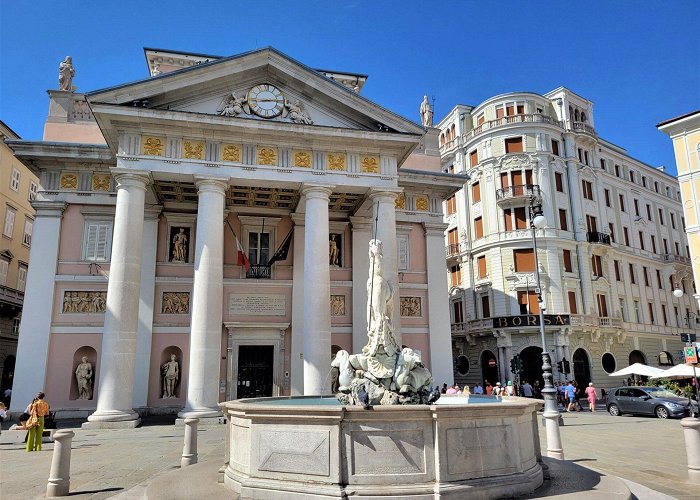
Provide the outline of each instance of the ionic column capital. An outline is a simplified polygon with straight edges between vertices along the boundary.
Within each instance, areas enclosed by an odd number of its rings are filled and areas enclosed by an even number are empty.
[[[299,192],[308,199],[321,199],[329,202],[329,197],[333,190],[332,186],[322,185],[304,184]]]
[[[395,203],[397,197],[404,191],[400,189],[372,189],[369,194],[370,200],[375,201],[381,203],[383,202],[388,203]]]
[[[195,185],[198,190],[198,194],[205,192],[209,192],[221,194],[224,194],[228,186],[228,178],[212,177],[195,177]]]
[[[149,173],[144,171],[119,168],[113,168],[111,172],[117,183],[117,189],[122,188],[134,187],[145,191],[147,186],[151,180]]]

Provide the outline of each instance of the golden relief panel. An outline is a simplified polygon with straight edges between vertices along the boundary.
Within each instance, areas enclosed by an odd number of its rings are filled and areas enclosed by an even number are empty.
[[[77,189],[78,179],[78,175],[71,173],[62,173],[60,179],[60,189]]]
[[[204,141],[183,141],[183,157],[187,159],[195,159],[202,160],[204,157]]]
[[[295,167],[310,168],[312,165],[312,155],[311,151],[299,150],[300,151],[295,150],[292,155],[293,159],[293,165],[291,165]]]
[[[162,297],[162,307],[161,312],[164,314],[185,314],[189,313],[190,293],[188,292],[163,292]]]
[[[397,197],[395,201],[395,208],[398,209],[405,210],[405,204],[406,200],[405,195],[406,194],[400,193]]]
[[[422,310],[421,297],[400,297],[400,315],[403,317],[420,317],[422,314]]]
[[[346,312],[345,307],[345,295],[330,295],[330,302],[331,316],[345,316]]]
[[[110,185],[111,176],[103,174],[94,174],[92,178],[92,187],[93,191],[109,191]]]
[[[163,138],[156,137],[150,136],[142,136],[141,140],[142,148],[142,155],[155,156],[164,156],[164,148],[165,146]]]
[[[343,153],[327,153],[327,170],[344,171],[346,170],[346,155]]]
[[[105,312],[106,306],[106,301],[107,291],[64,291],[62,313],[101,313]]]
[[[429,211],[429,200],[427,196],[419,196],[417,197],[416,198],[416,210],[421,211]]]
[[[371,155],[364,155],[360,157],[360,165],[362,173],[379,173],[379,157]]]
[[[221,149],[221,161],[237,162],[241,162],[242,146],[238,144],[222,144]]]
[[[278,162],[277,148],[266,147],[262,147],[258,146],[257,149],[257,155],[258,161],[256,162],[260,165],[266,165],[277,166]]]

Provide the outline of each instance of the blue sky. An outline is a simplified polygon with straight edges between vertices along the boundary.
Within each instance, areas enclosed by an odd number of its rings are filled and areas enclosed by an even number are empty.
[[[700,108],[700,1],[502,1],[498,2],[330,1],[151,2],[130,0],[78,2],[37,0],[30,2],[3,2],[0,23],[0,118],[25,139],[40,139],[49,104],[45,90],[57,88],[58,63],[67,55],[73,56],[78,91],[88,91],[147,77],[147,69],[142,50],[144,46],[228,56],[270,44],[309,66],[369,74],[363,95],[407,117],[418,120],[418,108],[424,94],[435,97],[436,122],[457,103],[476,104],[495,94],[513,91],[547,92],[562,85],[593,101],[596,129],[603,138],[626,148],[631,155],[654,166],[663,165],[676,172],[670,139],[655,128],[657,122]]]

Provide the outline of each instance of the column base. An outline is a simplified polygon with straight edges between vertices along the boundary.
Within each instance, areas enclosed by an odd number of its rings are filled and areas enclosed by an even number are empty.
[[[197,408],[199,409],[183,408],[178,414],[178,420],[183,420],[183,424],[185,418],[199,418],[201,424],[203,419],[218,418],[223,416],[223,413],[217,408]]]
[[[97,411],[88,417],[88,421],[82,424],[82,429],[106,429],[129,428],[134,428],[139,426],[141,421],[138,413],[131,411],[129,412],[117,410],[109,410],[107,411]]]

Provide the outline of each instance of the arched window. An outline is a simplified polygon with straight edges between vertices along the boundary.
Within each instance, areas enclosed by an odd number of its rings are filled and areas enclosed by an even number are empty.
[[[629,364],[632,365],[632,364],[637,363],[646,364],[646,360],[644,355],[641,351],[637,350],[634,350],[630,352],[629,357]]]
[[[673,366],[674,364],[673,358],[671,354],[670,353],[666,351],[661,351],[658,358],[659,360],[659,365],[662,366]]]
[[[584,112],[581,112],[580,119],[580,121],[585,123],[586,121],[586,116]]]
[[[445,143],[445,137],[444,133],[442,134],[440,134],[440,145],[444,145]]]
[[[574,119],[576,122],[580,121],[580,114],[578,109],[576,109],[574,113],[575,118]]]
[[[454,123],[451,127],[451,139],[454,139],[456,135],[456,131]]]

